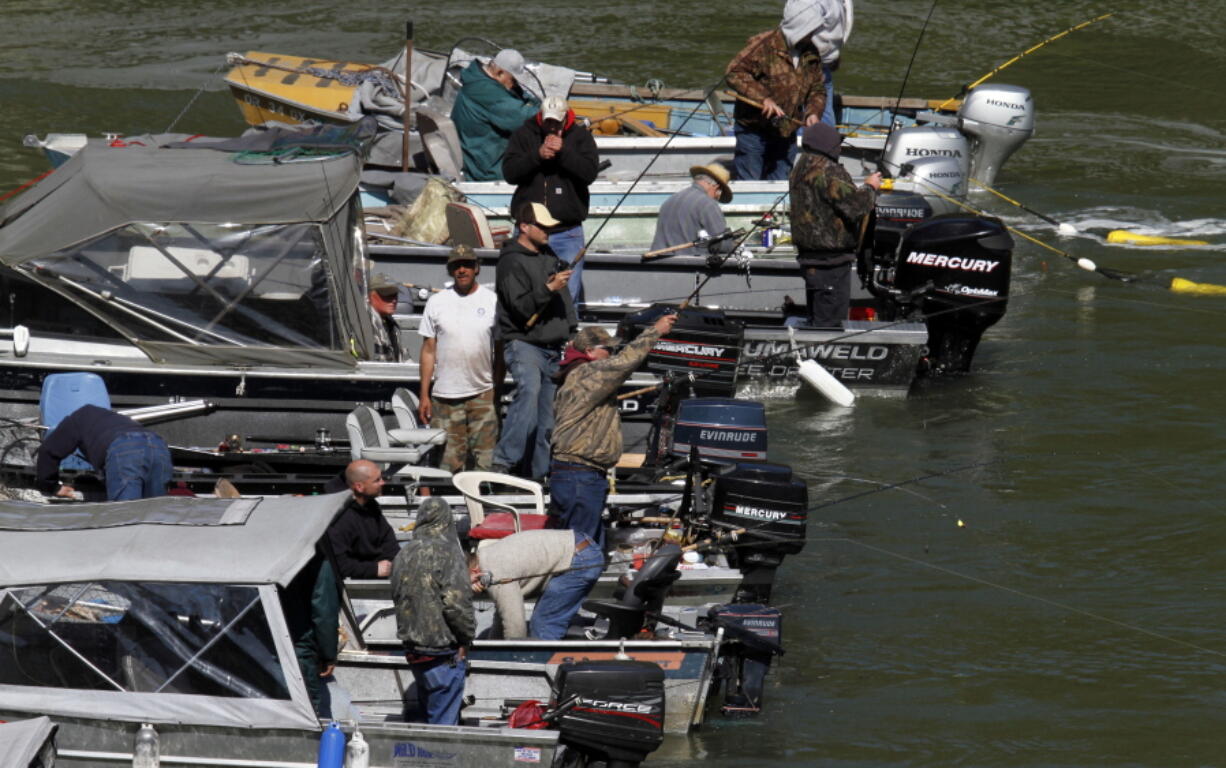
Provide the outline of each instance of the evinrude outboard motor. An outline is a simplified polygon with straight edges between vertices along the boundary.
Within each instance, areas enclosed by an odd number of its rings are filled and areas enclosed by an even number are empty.
[[[988,186],[993,185],[997,174],[1004,163],[1034,133],[1035,109],[1033,99],[1028,89],[1019,86],[991,84],[978,86],[967,94],[958,113],[961,130],[971,138],[970,176]]]
[[[612,659],[564,663],[558,667],[553,703],[559,713],[555,721],[563,743],[587,757],[606,761],[608,768],[634,768],[662,744],[665,713],[664,673],[657,664],[645,661]]]
[[[982,333],[1005,314],[1010,283],[1013,240],[999,219],[962,214],[950,214],[921,221],[898,233],[884,232],[885,242],[875,243],[873,261],[865,282],[870,291],[882,301],[881,313],[884,319],[913,318],[926,321],[929,333],[929,367],[934,372],[967,371]],[[892,237],[898,237],[897,246],[890,247]]]
[[[757,715],[762,710],[764,681],[774,655],[781,655],[782,613],[778,608],[752,603],[736,603],[711,607],[708,613],[708,623],[725,629],[725,643],[721,650],[715,679],[724,687],[725,694],[721,712],[729,717],[743,717]]]
[[[689,387],[685,379],[668,379],[658,400],[648,444],[646,465],[659,468],[666,465],[681,464],[695,452],[698,459],[718,462],[766,460],[767,432],[764,406],[761,402],[721,398],[686,398],[681,395]]]

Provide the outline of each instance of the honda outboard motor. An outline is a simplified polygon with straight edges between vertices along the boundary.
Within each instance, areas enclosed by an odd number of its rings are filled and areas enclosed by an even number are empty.
[[[645,661],[623,660],[596,660],[561,664],[558,669],[553,703],[561,714],[555,720],[563,743],[590,758],[606,761],[608,768],[634,768],[662,744],[665,713],[664,672],[657,664]]]
[[[658,375],[673,374],[701,374],[692,381],[691,387],[697,395],[730,396],[735,393],[738,367],[744,332],[744,323],[726,317],[722,311],[696,308],[687,308],[680,311],[677,321],[667,337],[659,339],[649,353],[641,369]],[[640,312],[628,316],[619,323],[618,334],[625,342],[630,342],[645,328],[653,324],[662,314],[676,308],[662,304],[656,304]]]
[[[970,173],[971,148],[967,138],[953,126],[931,125],[919,125],[896,129],[891,134],[882,154],[882,169],[884,173],[896,177],[902,176],[904,166],[926,158],[945,158],[956,162],[963,178]]]
[[[764,681],[774,655],[781,655],[782,614],[779,609],[760,604],[736,603],[711,607],[708,613],[709,623],[725,629],[725,643],[722,647],[716,674],[726,693],[720,712],[729,717],[744,717],[758,714],[762,709]]]
[[[921,221],[906,229],[892,252],[883,249],[875,253],[868,288],[882,300],[882,315],[888,319],[912,317],[925,320],[929,333],[929,365],[933,372],[966,371],[983,332],[1005,314],[1010,281],[1013,241],[1004,224],[997,219],[963,214],[951,214]]]
[[[962,131],[971,138],[970,176],[988,186],[993,185],[997,174],[1004,163],[1034,132],[1035,112],[1033,99],[1028,89],[1010,85],[980,85],[967,94],[958,113]]]

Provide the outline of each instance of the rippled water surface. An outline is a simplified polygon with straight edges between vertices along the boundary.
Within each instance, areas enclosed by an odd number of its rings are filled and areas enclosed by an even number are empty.
[[[1052,227],[982,192],[973,199],[1014,226],[1104,266],[1140,273],[1142,281],[1125,285],[1076,269],[1061,255],[1019,241],[1010,313],[984,337],[971,376],[921,385],[906,400],[864,399],[845,411],[805,396],[770,401],[771,453],[809,480],[814,507],[808,549],[785,563],[779,588],[788,652],[771,674],[767,714],[758,720],[712,723],[692,738],[669,740],[656,764],[886,766],[1219,766],[1226,756],[1222,564],[1226,544],[1217,459],[1222,453],[1224,299],[1176,295],[1166,288],[1172,276],[1226,285],[1226,216],[1220,204],[1226,156],[1226,57],[1221,9],[1203,2],[1044,3],[964,0],[936,5],[904,94],[944,97],[1042,39],[1105,12],[1117,15],[1033,53],[995,78],[1032,89],[1040,112],[1037,134],[1008,164],[997,183],[1010,196],[1084,231],[1058,241]],[[117,2],[69,4],[8,0],[0,38],[0,192],[42,172],[44,160],[18,143],[24,133],[178,130],[232,134],[243,126],[217,75],[226,51],[258,50],[369,61],[388,59],[400,45],[406,11],[386,3]],[[444,50],[464,35],[482,35],[540,58],[640,83],[653,76],[675,86],[709,86],[750,33],[774,24],[780,3],[702,2],[452,2],[412,8],[418,45]],[[837,83],[848,92],[897,96],[930,2],[858,2],[856,26]],[[1154,250],[1101,245],[1100,236],[1115,228],[1206,238],[1212,245]]]

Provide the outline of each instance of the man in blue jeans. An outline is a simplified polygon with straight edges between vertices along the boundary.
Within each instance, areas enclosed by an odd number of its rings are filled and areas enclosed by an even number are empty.
[[[623,447],[617,393],[619,387],[643,361],[656,341],[671,331],[676,319],[676,314],[664,314],[616,356],[611,353],[617,341],[602,328],[588,327],[579,332],[565,351],[559,372],[560,386],[555,403],[556,425],[553,436],[553,459],[550,478],[551,507],[558,525],[590,536],[602,553],[606,550],[606,539],[602,516],[608,486],[606,474],[620,459]]]
[[[558,223],[541,203],[527,203],[514,210],[518,235],[501,248],[497,266],[497,332],[504,345],[504,359],[514,381],[515,389],[492,460],[492,470],[502,472],[512,471],[534,479],[542,479],[548,474],[555,388],[552,377],[557,370],[563,345],[578,324],[567,285],[572,273],[550,248],[548,229]]]
[[[173,471],[170,452],[162,438],[132,419],[94,405],[84,405],[63,419],[45,438],[37,453],[36,466],[37,485],[41,492],[71,499],[76,491],[70,485],[59,484],[59,467],[61,461],[80,448],[88,462],[104,474],[108,500],[113,501],[149,498],[164,495]]]

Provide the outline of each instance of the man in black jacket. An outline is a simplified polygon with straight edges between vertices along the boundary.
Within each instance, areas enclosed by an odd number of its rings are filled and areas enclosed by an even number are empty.
[[[39,490],[47,494],[71,498],[74,494],[73,487],[58,483],[60,462],[80,448],[88,462],[105,476],[108,501],[148,498],[164,495],[173,470],[170,452],[162,438],[130,418],[94,405],[84,405],[64,418],[46,437],[37,452],[36,475]]]
[[[400,549],[393,530],[384,517],[377,499],[384,484],[382,473],[377,465],[367,459],[350,462],[345,471],[345,479],[352,493],[352,497],[328,529],[327,533],[341,578],[373,579],[390,577],[392,563]]]
[[[503,245],[500,253],[496,278],[498,335],[504,344],[504,359],[515,383],[515,390],[492,461],[494,470],[506,472],[530,458],[529,465],[520,472],[536,479],[546,477],[550,464],[550,438],[553,425],[553,403],[556,386],[551,378],[558,368],[562,347],[577,326],[577,319],[567,285],[573,274],[550,248],[547,230],[557,223],[541,203],[528,203],[513,209],[519,236]]]
[[[558,257],[575,268],[568,287],[572,301],[577,307],[582,297],[582,263],[574,264],[584,245],[583,222],[588,215],[590,185],[597,177],[599,160],[595,140],[585,126],[577,122],[565,99],[556,96],[546,98],[539,113],[526,121],[511,136],[502,165],[504,179],[517,187],[512,199],[512,211],[529,202],[541,203],[558,222],[549,228],[549,245]]]

